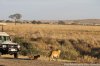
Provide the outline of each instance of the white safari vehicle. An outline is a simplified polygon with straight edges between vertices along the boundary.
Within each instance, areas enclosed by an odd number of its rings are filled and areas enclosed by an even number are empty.
[[[0,32],[0,56],[6,54],[14,55],[14,58],[18,58],[18,53],[20,49],[20,45],[16,44],[18,43],[13,43],[10,38],[10,37],[7,33],[3,32]]]

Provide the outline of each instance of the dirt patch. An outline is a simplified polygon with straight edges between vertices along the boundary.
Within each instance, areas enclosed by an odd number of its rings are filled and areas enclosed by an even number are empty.
[[[0,60],[0,66],[63,66],[64,62],[57,61],[53,61],[43,60],[37,59],[39,60],[30,60],[29,58],[20,56],[18,59],[14,59],[13,56],[2,56],[2,58]]]
[[[49,61],[45,61],[37,60],[33,60],[19,59],[0,59],[0,66],[63,66],[63,62]]]

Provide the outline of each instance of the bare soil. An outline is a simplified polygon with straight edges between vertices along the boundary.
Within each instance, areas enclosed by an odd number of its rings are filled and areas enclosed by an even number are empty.
[[[41,60],[39,59],[35,60],[31,60],[26,57],[25,58],[23,57],[17,58],[19,59],[15,59],[12,57],[11,57],[7,56],[9,57],[5,56],[4,58],[4,56],[0,58],[0,66],[64,66],[64,62],[59,61],[55,61]]]
[[[82,64],[76,63],[71,62],[71,63],[67,61],[59,60],[61,61],[50,61],[46,59],[48,58],[40,58],[36,60],[31,60],[26,56],[21,56],[17,59],[14,59],[13,56],[7,55],[5,55],[1,57],[0,60],[0,66],[93,66],[93,64],[86,64],[87,63],[84,64],[80,63]],[[100,64],[94,64],[96,66],[100,66]],[[44,61],[44,59],[45,59],[45,60]]]

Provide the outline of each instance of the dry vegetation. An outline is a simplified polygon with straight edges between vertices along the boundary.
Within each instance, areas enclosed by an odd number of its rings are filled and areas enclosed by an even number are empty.
[[[18,39],[19,37],[23,39],[24,41],[29,42],[33,45],[34,49],[32,50],[36,52],[33,52],[33,54],[38,54],[36,53],[46,56],[50,55],[49,54],[50,50],[61,49],[62,53],[61,54],[61,58],[63,59],[76,60],[77,58],[77,61],[84,60],[86,63],[86,59],[88,62],[88,57],[90,61],[91,60],[93,59],[93,61],[91,62],[95,62],[99,60],[100,60],[100,26],[89,26],[73,25],[57,25],[41,24],[16,24],[18,25],[11,24],[6,25],[8,26],[4,26],[4,31],[5,31],[11,35],[14,40],[16,36]],[[87,56],[87,58],[83,58],[86,56]],[[96,59],[94,61],[93,57],[94,58]]]
[[[8,33],[12,33],[12,35],[16,34],[17,35],[23,36],[27,34],[28,34],[28,35],[32,33],[33,34],[37,32],[41,34],[41,36],[46,37],[47,36],[51,36],[55,38],[63,38],[76,37],[74,38],[78,37],[83,36],[85,37],[96,36],[97,39],[97,36],[100,37],[99,35],[100,33],[100,26],[88,26],[74,25],[50,25],[40,24],[42,25],[34,24],[18,24],[16,25],[12,24],[8,24],[8,25],[4,27],[5,31],[10,32]]]

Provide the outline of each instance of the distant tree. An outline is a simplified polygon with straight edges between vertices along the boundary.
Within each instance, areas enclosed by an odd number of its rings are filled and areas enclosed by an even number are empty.
[[[9,20],[4,21],[7,23],[13,23],[11,22],[13,21]]]
[[[37,21],[37,24],[42,24],[42,22],[41,21]]]
[[[72,22],[71,25],[78,25],[78,23],[76,22]]]
[[[15,20],[15,26],[17,21],[18,23],[18,20],[22,18],[22,15],[17,13],[12,15],[11,15],[8,17]]]
[[[37,21],[33,20],[32,23],[32,24],[36,24]]]
[[[35,24],[42,24],[42,22],[40,21],[36,21],[34,20],[30,23]]]
[[[0,22],[4,22],[4,20],[0,20]]]
[[[61,24],[63,25],[67,24],[63,21],[61,20],[57,22],[59,23],[57,24]]]

